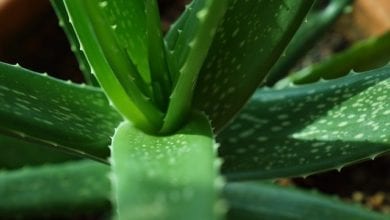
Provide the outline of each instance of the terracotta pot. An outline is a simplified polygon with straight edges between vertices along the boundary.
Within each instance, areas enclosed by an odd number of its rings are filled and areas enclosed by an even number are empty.
[[[362,33],[366,36],[376,36],[381,34],[386,31],[390,30],[390,0],[356,0],[353,15],[354,21],[357,26]]]

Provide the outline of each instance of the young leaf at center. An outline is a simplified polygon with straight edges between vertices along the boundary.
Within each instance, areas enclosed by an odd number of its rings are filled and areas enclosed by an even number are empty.
[[[218,202],[218,188],[215,184],[219,179],[217,174],[218,162],[215,157],[214,141],[210,126],[206,118],[200,115],[195,115],[187,126],[170,136],[155,136],[144,133],[127,122],[121,123],[114,136],[111,148],[112,152],[112,172],[111,176],[118,215],[120,219],[163,219],[172,220],[191,219],[195,220],[202,219],[218,219],[218,214],[214,208]]]

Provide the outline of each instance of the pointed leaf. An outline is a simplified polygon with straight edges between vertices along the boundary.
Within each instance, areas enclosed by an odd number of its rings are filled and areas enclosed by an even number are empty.
[[[121,124],[114,135],[112,147],[112,182],[119,219],[167,219],[171,220],[180,219],[217,219],[217,215],[214,210],[218,197],[218,191],[215,185],[217,178],[217,171],[215,165],[215,157],[213,137],[208,121],[202,116],[195,116],[191,122],[176,134],[169,136],[154,136],[146,134],[135,128],[127,122]]]
[[[147,32],[148,36],[148,48],[149,60],[152,82],[152,86],[154,90],[154,97],[161,109],[166,110],[168,106],[168,99],[170,94],[172,90],[172,80],[170,77],[169,68],[168,66],[166,50],[161,29],[161,23],[159,15],[159,10],[158,5],[156,0],[149,0],[145,2],[146,6],[146,10],[145,11],[148,28]]]
[[[182,33],[177,37],[177,41],[174,48],[170,51],[171,55],[170,60],[170,69],[173,75],[174,88],[172,93],[162,129],[162,133],[169,133],[181,126],[190,110],[195,85],[199,72],[206,57],[219,23],[226,10],[227,0],[221,0],[217,1],[211,0],[196,0],[189,6],[195,10],[189,9],[190,13],[189,17],[183,25]]]
[[[17,171],[0,173],[0,185],[6,188],[0,187],[0,212],[4,218],[23,217],[27,218],[49,216],[53,217],[59,214],[63,217],[70,211],[75,215],[89,210],[97,212],[110,212],[110,206],[105,205],[108,201],[110,187],[107,175],[109,168],[91,161],[84,161],[32,168]],[[389,217],[372,212],[351,204],[347,204],[335,199],[331,199],[319,194],[305,192],[301,190],[276,186],[271,184],[259,183],[228,183],[223,190],[224,198],[229,202],[230,208],[226,219],[241,219],[245,220],[254,219],[317,219],[322,217],[326,219],[338,217],[340,219],[385,219]],[[20,198],[34,198],[35,203]],[[16,191],[4,192],[11,188]],[[81,205],[83,209],[79,209],[76,205]],[[31,185],[36,186],[32,192]],[[30,184],[25,184],[27,179]]]
[[[59,20],[59,24],[63,29],[71,45],[71,49],[75,56],[79,64],[79,67],[82,73],[87,84],[91,85],[98,86],[98,84],[91,72],[91,69],[87,60],[84,53],[80,50],[80,44],[74,31],[70,23],[69,22],[69,18],[67,14],[65,6],[63,0],[50,0],[51,3],[54,9]]]
[[[314,82],[320,79],[334,79],[345,75],[352,69],[356,71],[363,71],[387,64],[390,60],[390,53],[388,52],[390,49],[390,31],[389,31],[378,37],[373,37],[359,42],[355,44],[350,48],[344,51],[334,55],[327,59],[319,63],[315,64],[293,73],[278,82],[275,86],[278,88],[282,88],[287,86],[291,83],[300,84],[305,84]]]
[[[96,88],[83,85],[78,85],[62,81],[21,68],[22,67],[0,63],[0,107],[0,132],[5,134],[19,137],[45,145],[76,153],[85,156],[85,155],[97,158],[105,158],[108,154],[108,146],[110,142],[110,136],[114,133],[114,129],[122,118],[117,112],[110,107],[107,100],[101,90]]]
[[[150,131],[156,131],[161,127],[163,115],[161,111],[155,106],[151,99],[151,90],[150,85],[141,78],[133,61],[129,59],[126,52],[117,40],[114,30],[116,26],[111,26],[104,15],[102,9],[108,6],[107,2],[100,2],[97,0],[84,0],[80,1],[64,0],[71,22],[79,40],[82,48],[91,66],[92,70],[105,92],[119,112],[124,115],[127,119],[132,121],[137,126]]]
[[[149,66],[148,53],[147,19],[145,1],[143,0],[134,0],[130,1],[124,0],[116,0],[112,1],[94,1],[94,4],[101,4],[100,10],[104,16],[104,19],[108,20],[108,25],[113,26],[112,30],[115,35],[115,39],[123,50],[125,50],[131,61],[136,67],[137,71],[146,83],[150,84],[151,80],[151,75]]]
[[[206,112],[212,122],[214,129],[218,131],[240,110],[261,82],[273,64],[281,54],[287,44],[306,15],[313,1],[314,0],[306,1],[301,0],[297,1],[282,0],[278,1],[240,0],[229,0],[228,9],[221,23],[218,28],[207,57],[202,67],[196,87],[195,91],[194,104],[196,108]]]
[[[257,220],[257,219],[278,220],[291,220],[314,219],[318,220],[339,219],[370,220],[382,220],[389,219],[390,216],[370,211],[356,205],[345,203],[337,199],[327,197],[317,193],[308,193],[297,189],[278,186],[272,184],[258,183],[235,183],[228,184],[224,191],[224,195],[230,203],[231,208],[228,214],[228,219]]]
[[[232,179],[274,178],[284,176],[306,175],[310,173],[331,169],[340,168],[346,164],[372,157],[390,149],[390,105],[390,78],[390,67],[383,68],[359,74],[353,74],[340,79],[280,90],[266,89],[259,90],[234,122],[218,137],[222,145],[220,153],[224,160],[223,173]]]
[[[268,74],[266,78],[266,85],[271,86],[279,80],[288,74],[289,70],[314,46],[329,29],[346,9],[354,0],[334,0],[330,1],[326,8],[322,9],[315,6],[320,6],[325,2],[321,0],[317,0],[307,17],[306,21],[301,26],[285,50],[283,56],[280,57]]]
[[[172,59],[169,64],[170,67],[174,67],[172,69],[177,71],[178,67],[183,65],[184,59],[188,53],[189,49],[187,45],[188,45],[192,37],[189,33],[193,33],[197,26],[191,25],[197,22],[196,14],[202,9],[202,1],[193,0],[189,4],[185,6],[185,10],[179,17],[170,27],[164,38],[164,41],[166,45],[166,49],[170,52],[168,57]],[[172,79],[176,78],[178,75],[172,75]],[[169,73],[174,74],[172,73],[178,74],[173,71]],[[183,32],[184,28],[187,30]],[[182,55],[181,57],[178,55]]]
[[[108,19],[108,24],[112,27],[115,39],[122,50],[126,51],[127,55],[136,68],[143,81],[149,86],[153,84],[151,89],[154,90],[150,97],[161,105],[165,104],[171,88],[168,69],[165,59],[165,51],[161,29],[158,7],[156,0],[134,0],[130,1],[126,0],[116,0],[114,1],[101,1],[99,4],[103,7],[99,7],[103,13],[104,17]]]

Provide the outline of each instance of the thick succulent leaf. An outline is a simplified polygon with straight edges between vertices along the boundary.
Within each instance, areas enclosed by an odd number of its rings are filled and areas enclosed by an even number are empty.
[[[106,175],[109,171],[109,167],[105,165],[92,161],[82,161],[78,162],[73,162],[57,165],[49,165],[33,168],[25,168],[14,171],[0,171],[0,216],[4,219],[64,219],[72,219],[79,214],[87,214],[93,211],[95,214],[100,212],[109,210],[110,206],[109,200],[110,184]]]
[[[300,0],[296,1],[283,0],[277,1],[243,0],[229,0],[228,9],[218,28],[207,57],[202,67],[196,87],[195,91],[194,104],[196,108],[206,112],[212,122],[214,129],[218,131],[239,111],[253,93],[265,76],[273,64],[278,58],[306,15],[313,1]]]
[[[148,1],[140,0],[134,0],[130,1],[122,0],[115,0],[113,1],[94,1],[96,5],[100,2],[101,6],[100,8],[104,16],[108,21],[108,25],[113,26],[112,30],[115,34],[115,40],[117,40],[121,48],[125,50],[130,59],[136,67],[138,72],[146,83],[151,83],[151,75],[149,66],[148,53],[148,41],[147,30],[148,26],[147,23],[146,8],[145,3]]]
[[[300,220],[305,219],[318,220],[341,219],[368,220],[382,220],[389,219],[390,217],[385,215],[370,211],[356,205],[345,203],[335,198],[330,198],[317,193],[308,193],[297,189],[278,186],[272,184],[258,183],[233,183],[227,185],[224,191],[224,195],[230,203],[230,208],[227,219],[254,220],[262,219],[267,220]]]
[[[104,8],[108,7],[108,3],[95,0],[88,1],[84,0],[80,1],[64,0],[70,18],[70,22],[73,26],[81,45],[81,49],[85,54],[91,66],[93,74],[96,76],[100,84],[118,111],[137,126],[150,131],[156,131],[161,127],[163,115],[161,111],[155,106],[151,99],[151,85],[144,81],[137,70],[137,68],[117,39],[116,33],[114,30],[116,26],[110,26],[107,20],[104,16]],[[112,3],[118,1],[109,1]]]
[[[177,38],[174,48],[169,48],[169,52],[170,56],[169,61],[170,69],[173,73],[174,88],[170,98],[169,104],[162,130],[163,133],[171,132],[181,126],[190,110],[195,85],[199,72],[206,57],[216,31],[218,24],[225,12],[228,0],[221,0],[217,1],[211,0],[195,0],[190,6],[188,18],[183,23],[181,33]]]
[[[63,164],[31,168],[10,172],[0,172],[0,212],[3,218],[22,217],[28,218],[50,216],[63,217],[71,212],[73,216],[90,210],[96,212],[110,213],[109,205],[110,185],[107,175],[109,168],[91,161],[83,161]],[[230,205],[230,210],[226,219],[243,219],[318,219],[331,219],[337,217],[336,219],[386,219],[386,217],[363,209],[356,206],[343,203],[335,199],[331,199],[314,193],[310,194],[299,190],[286,188],[264,183],[228,183],[224,188],[223,195]],[[33,185],[35,190],[30,190]]]
[[[224,174],[231,179],[276,178],[274,177],[304,175],[329,169],[340,168],[346,164],[371,157],[390,149],[390,78],[390,66],[359,74],[351,74],[343,78],[298,87],[294,87],[281,90],[267,89],[259,89],[250,102],[231,125],[219,135],[219,141],[222,145],[220,153],[224,160],[222,169]]]
[[[0,134],[0,170],[7,169],[15,169],[20,168],[24,166],[32,166],[51,163],[60,163],[65,161],[74,160],[77,158],[72,156],[48,147],[35,143],[27,142],[17,138],[7,136]]]
[[[168,58],[174,59],[169,61],[169,66],[174,69],[178,69],[177,65],[178,66],[182,65],[184,61],[185,56],[188,52],[189,48],[184,46],[187,44],[188,45],[191,39],[191,35],[186,33],[188,32],[183,32],[183,29],[191,30],[190,33],[194,32],[189,28],[197,28],[192,23],[196,22],[196,14],[202,9],[199,3],[201,1],[192,1],[186,6],[184,11],[179,17],[170,27],[164,38],[165,45],[168,53],[170,51]],[[177,77],[176,73],[171,77],[173,78]],[[181,57],[177,56],[180,54],[184,55]],[[175,71],[170,71],[171,75]],[[188,36],[182,36],[183,34]]]
[[[185,63],[189,61],[192,62],[188,58],[191,51],[191,43],[195,38],[198,31],[205,27],[205,22],[202,14],[209,12],[209,16],[213,16],[216,23],[213,25],[217,25],[219,21],[223,15],[226,8],[227,1],[225,0],[213,4],[219,4],[220,7],[215,9],[210,8],[212,1],[210,0],[194,0],[188,5],[187,5],[185,10],[177,20],[170,28],[170,29],[166,35],[165,40],[170,57],[170,65],[172,69],[172,78],[177,80],[179,76],[179,70],[183,67]],[[207,40],[211,43],[212,37]],[[209,11],[211,10],[220,10],[218,11]]]
[[[62,81],[15,66],[0,63],[0,132],[7,135],[11,135],[31,141],[63,150],[70,151],[79,155],[104,158],[108,155],[108,146],[110,143],[110,136],[114,133],[114,129],[122,119],[118,113],[110,107],[106,98],[102,92],[96,88],[83,85],[78,85]]]
[[[85,82],[90,85],[98,86],[98,84],[91,72],[91,69],[87,60],[84,54],[80,49],[80,44],[74,31],[70,23],[69,22],[69,18],[67,14],[65,6],[63,0],[50,0],[51,3],[56,13],[59,20],[59,24],[63,29],[71,45],[71,49],[75,56],[79,64],[79,67],[83,74]]]
[[[321,0],[317,0],[315,4],[308,15],[307,19],[302,24],[284,52],[283,57],[282,55],[271,69],[266,78],[266,85],[271,86],[286,75],[289,71],[315,44],[326,32],[329,28],[345,10],[346,7],[350,5],[353,0],[331,0],[324,10],[318,7],[325,2]]]
[[[107,18],[115,34],[115,38],[121,48],[126,51],[127,55],[135,66],[143,81],[149,85],[153,85],[152,89],[154,89],[152,98],[161,105],[167,102],[164,98],[168,97],[171,88],[168,69],[165,59],[165,51],[162,34],[160,26],[160,21],[158,7],[156,0],[134,0],[130,1],[126,0],[116,0],[114,1],[100,1],[101,9],[105,18]]]
[[[216,162],[213,137],[209,123],[203,116],[194,116],[190,123],[172,136],[154,136],[146,134],[135,128],[128,122],[121,123],[113,138],[112,149],[112,171],[111,175],[116,205],[119,219],[167,219],[171,220],[178,219],[217,219],[218,215],[214,209],[218,200],[218,189],[215,184],[218,179]]]
[[[390,31],[389,31],[378,37],[374,37],[357,43],[345,51],[332,56],[322,62],[310,66],[291,74],[277,83],[275,87],[280,88],[287,87],[290,83],[303,84],[314,82],[322,78],[327,79],[334,79],[346,75],[352,68],[356,71],[363,71],[387,64],[390,60],[390,37]]]
[[[159,15],[159,10],[158,5],[156,0],[150,0],[145,2],[146,8],[145,12],[147,24],[148,44],[149,59],[152,82],[152,86],[154,91],[154,98],[161,109],[165,110],[167,109],[168,101],[169,96],[172,90],[172,82],[170,76],[167,60],[167,56],[161,29],[161,23]]]

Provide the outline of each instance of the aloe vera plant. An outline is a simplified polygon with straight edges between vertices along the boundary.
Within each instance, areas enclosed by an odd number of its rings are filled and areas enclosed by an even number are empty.
[[[161,31],[157,2],[153,0],[51,0],[75,53],[88,85],[79,85],[52,78],[15,65],[0,63],[0,123],[1,166],[7,169],[0,172],[0,216],[6,218],[69,218],[91,212],[120,219],[314,219],[387,219],[387,216],[316,194],[277,186],[266,180],[289,176],[304,176],[325,170],[336,169],[363,159],[373,158],[390,149],[390,67],[386,66],[361,73],[351,73],[336,79],[280,89],[262,86],[267,79],[277,80],[282,77],[272,69],[310,10],[313,1],[207,0],[193,0],[164,37]],[[57,149],[79,156],[75,158],[48,149]],[[263,182],[248,183],[249,179]]]

